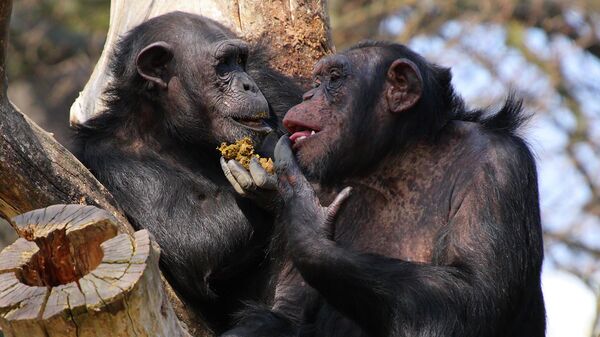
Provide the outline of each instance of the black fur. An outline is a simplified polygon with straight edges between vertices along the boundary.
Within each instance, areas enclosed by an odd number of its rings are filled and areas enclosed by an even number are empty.
[[[397,117],[393,132],[381,133],[390,139],[360,139],[366,144],[350,148],[327,144],[332,149],[361,162],[367,168],[358,172],[334,162],[324,160],[330,173],[338,175],[333,182],[325,175],[318,176],[335,191],[349,185],[354,189],[332,224],[328,224],[310,186],[298,169],[305,169],[301,151],[313,151],[319,144],[309,147],[310,137],[292,154],[286,139],[279,140],[275,156],[285,206],[281,215],[282,240],[286,243],[290,259],[299,274],[287,271],[277,291],[279,295],[272,313],[265,313],[248,328],[248,320],[243,320],[227,336],[264,336],[276,326],[281,330],[270,335],[325,337],[350,336],[381,336],[542,337],[545,333],[545,314],[540,278],[543,254],[536,167],[534,159],[524,140],[519,135],[519,128],[527,118],[520,101],[511,96],[500,111],[468,110],[453,89],[449,70],[431,64],[404,46],[382,42],[366,42],[348,50],[352,55],[354,69],[362,69],[346,79],[355,89],[329,101],[313,94],[304,102],[288,112],[297,124],[315,111],[336,117],[325,121],[343,118],[351,120],[349,128],[365,127],[364,134],[376,134],[381,125],[375,117],[368,123],[357,116],[379,116],[384,86],[387,70],[394,60],[406,58],[416,64],[422,76],[422,96],[417,104]],[[355,133],[342,133],[337,143],[351,142]],[[360,100],[370,98],[368,107],[360,101],[345,106],[347,97]],[[381,157],[373,157],[380,144],[388,144]],[[324,74],[323,80],[316,90],[330,90]],[[367,53],[366,48],[376,48],[378,59],[373,63],[373,53]],[[414,242],[424,255],[407,248]],[[323,130],[337,124],[316,125]],[[360,58],[363,52],[369,59]]]
[[[269,269],[268,244],[272,230],[272,215],[235,194],[222,172],[216,147],[223,139],[213,136],[216,131],[211,124],[209,103],[203,100],[211,84],[199,88],[200,77],[193,72],[196,65],[207,60],[211,43],[236,38],[229,30],[214,21],[191,14],[173,12],[150,20],[133,29],[120,40],[111,58],[112,83],[107,90],[106,111],[76,127],[76,155],[112,193],[135,228],[146,228],[154,235],[162,250],[160,264],[165,276],[186,304],[197,311],[215,331],[220,331],[227,326],[243,300],[261,300],[270,296],[267,284]],[[270,109],[269,123],[277,128],[284,113],[301,99],[301,92],[293,81],[268,67],[268,56],[263,45],[251,49],[247,64],[247,70],[268,101]],[[163,70],[180,79],[179,94],[168,96],[136,72],[136,57],[142,48],[157,41],[165,41],[173,46],[174,58]],[[170,109],[166,99],[185,102],[184,109]],[[202,66],[198,71],[210,73],[209,66]],[[183,57],[191,51],[200,54],[195,57]],[[175,82],[170,82],[170,90],[178,89]]]

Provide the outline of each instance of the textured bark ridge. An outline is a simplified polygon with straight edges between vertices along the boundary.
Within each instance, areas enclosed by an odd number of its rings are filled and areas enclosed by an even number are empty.
[[[119,232],[116,220],[110,213],[92,206],[74,205],[55,205],[44,209],[35,210],[13,218],[13,222],[20,238],[0,253],[0,325],[6,336],[38,337],[147,336],[183,337],[188,335],[180,325],[163,290],[158,265],[159,251],[151,241],[147,231],[141,230],[131,235]]]

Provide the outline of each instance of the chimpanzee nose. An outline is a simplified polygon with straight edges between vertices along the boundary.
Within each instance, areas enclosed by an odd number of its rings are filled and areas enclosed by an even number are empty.
[[[243,91],[249,91],[253,93],[257,93],[259,91],[258,88],[254,82],[247,76],[243,76],[243,74],[239,80],[238,86],[239,84],[242,90],[243,88]]]

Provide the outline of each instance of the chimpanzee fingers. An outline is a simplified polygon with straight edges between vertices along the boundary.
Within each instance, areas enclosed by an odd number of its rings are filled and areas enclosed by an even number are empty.
[[[277,189],[277,178],[274,174],[270,174],[264,169],[256,158],[252,158],[249,164],[249,168],[250,174],[253,180],[257,187],[264,189],[274,190]]]
[[[277,143],[274,152],[275,164],[276,170],[278,175],[282,174],[285,175],[293,175],[300,172],[291,148],[291,142],[287,136],[282,136]]]
[[[286,179],[296,192],[307,191],[312,191],[310,184],[303,174],[291,149],[291,143],[288,137],[282,136],[276,145],[274,153],[276,170],[279,180]]]
[[[292,199],[294,194],[294,189],[290,180],[288,176],[278,174],[276,177],[277,177],[277,184],[278,192],[284,203],[286,203]]]
[[[233,175],[231,171],[224,158],[222,156],[220,159],[220,163],[225,176],[230,183],[233,187],[236,192],[241,195],[244,196],[246,195],[246,192],[240,185]]]
[[[236,160],[228,160],[227,164],[233,176],[242,188],[247,191],[251,191],[256,189],[256,186],[249,172]]]
[[[341,192],[337,194],[337,195],[331,204],[327,208],[325,224],[330,227],[334,222],[339,210],[347,199],[351,195],[352,187],[345,187]]]

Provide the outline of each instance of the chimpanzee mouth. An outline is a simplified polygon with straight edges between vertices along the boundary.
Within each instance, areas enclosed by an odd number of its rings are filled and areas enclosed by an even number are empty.
[[[247,129],[257,132],[264,133],[268,133],[272,131],[271,125],[270,127],[265,120],[261,118],[243,117],[231,117],[230,119],[236,124]]]
[[[321,131],[317,127],[313,126],[309,126],[308,124],[297,121],[286,120],[283,125],[289,130],[290,134],[289,138],[293,146],[295,146],[301,143],[314,136]]]

